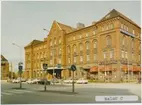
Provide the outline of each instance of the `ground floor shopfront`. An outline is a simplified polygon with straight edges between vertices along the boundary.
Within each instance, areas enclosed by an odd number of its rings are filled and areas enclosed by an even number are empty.
[[[108,65],[95,65],[91,64],[93,65],[76,65],[77,69],[78,70],[74,71],[74,75],[75,79],[83,78],[86,79],[103,82],[130,82],[137,81],[138,79],[141,75],[141,70],[140,66],[133,65],[129,65],[121,64],[121,66],[116,65],[118,64]],[[32,78],[30,79],[36,78],[40,78],[38,79],[45,78],[45,77],[50,80],[51,79],[54,77],[60,79],[71,79],[73,75],[73,73],[70,69],[69,71],[70,66],[65,66],[67,67],[58,68],[54,68],[53,70],[53,67],[47,68],[49,69],[45,72],[44,70],[33,70],[32,72],[30,71],[25,71],[26,73],[25,78],[27,79]]]

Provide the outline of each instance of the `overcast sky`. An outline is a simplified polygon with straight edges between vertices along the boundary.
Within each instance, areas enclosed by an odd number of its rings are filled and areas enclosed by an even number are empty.
[[[87,27],[89,24],[90,26],[93,21],[97,21],[100,19],[113,9],[117,10],[134,21],[136,24],[140,25],[141,14],[140,13],[140,2],[136,1],[116,1],[118,2],[112,1],[93,1],[89,2],[85,1],[76,2],[78,1],[64,2],[55,1],[53,2],[49,1],[39,2],[33,2],[25,1],[21,2],[13,1],[2,1],[1,4],[1,35],[1,52],[9,61],[14,63],[15,67],[16,68],[20,58],[20,48],[16,46],[12,45],[13,42],[20,46],[21,46],[22,52],[22,59],[24,63],[24,46],[31,42],[34,39],[43,40],[46,36],[48,33],[43,30],[43,28],[50,30],[52,24],[54,20],[69,25],[73,27],[76,27],[76,23],[79,22],[84,23]]]

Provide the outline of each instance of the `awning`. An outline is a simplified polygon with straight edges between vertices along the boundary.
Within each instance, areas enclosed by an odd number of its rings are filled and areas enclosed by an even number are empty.
[[[60,67],[62,68],[54,67],[48,67],[47,71],[48,70],[52,70],[55,69],[53,70],[57,69],[62,70],[66,68]]]
[[[133,71],[141,71],[141,67],[139,66],[133,66]]]
[[[92,68],[88,65],[86,65],[82,67],[84,68],[82,69],[88,69]]]
[[[93,66],[92,68],[91,66],[90,72],[98,72],[98,67],[97,66]]]
[[[104,67],[100,67],[100,71],[112,71],[112,66],[102,66]]]

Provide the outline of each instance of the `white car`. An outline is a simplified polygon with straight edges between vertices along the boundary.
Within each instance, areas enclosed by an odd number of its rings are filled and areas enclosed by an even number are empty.
[[[26,83],[31,84],[33,84],[33,80],[29,79],[30,80],[26,81]]]
[[[19,83],[21,81],[19,79],[15,79],[11,82],[14,83]]]
[[[78,84],[87,84],[88,82],[89,81],[84,79],[80,79],[75,82]]]
[[[33,79],[31,83],[35,84],[33,83],[37,83],[41,80],[37,79],[34,79],[34,81]]]
[[[73,82],[73,80],[69,79],[68,80],[64,80],[64,83],[68,83],[68,84]]]

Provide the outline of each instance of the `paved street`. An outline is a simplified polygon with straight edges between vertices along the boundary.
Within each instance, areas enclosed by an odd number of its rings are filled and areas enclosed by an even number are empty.
[[[63,85],[57,84],[53,86],[54,85],[47,85],[47,92],[45,92],[43,91],[44,87],[44,85],[32,84],[23,83],[23,89],[21,90],[15,88],[19,88],[19,84],[8,83],[6,82],[1,82],[1,103],[4,104],[41,104],[60,103],[97,103],[95,100],[95,96],[102,96],[109,95],[107,96],[116,95],[135,95],[139,96],[139,101],[136,102],[140,102],[140,94],[141,96],[140,86],[142,85],[138,84],[134,84],[136,83],[131,84],[125,83],[121,84],[117,84],[107,83],[108,84],[101,83],[79,84],[75,84],[75,94],[71,93],[72,89],[70,84],[66,85]]]

